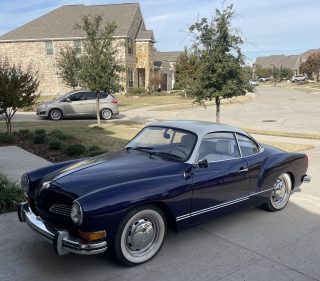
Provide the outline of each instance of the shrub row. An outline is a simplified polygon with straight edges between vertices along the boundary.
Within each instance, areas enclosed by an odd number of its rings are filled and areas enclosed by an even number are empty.
[[[24,193],[20,186],[16,183],[12,181],[8,178],[2,175],[0,175],[0,213],[5,212],[16,210],[18,204],[24,200]]]

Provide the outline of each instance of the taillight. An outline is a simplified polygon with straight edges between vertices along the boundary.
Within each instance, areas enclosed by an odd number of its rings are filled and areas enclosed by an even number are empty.
[[[112,102],[113,104],[117,104],[118,102],[118,100],[117,99],[113,99]]]

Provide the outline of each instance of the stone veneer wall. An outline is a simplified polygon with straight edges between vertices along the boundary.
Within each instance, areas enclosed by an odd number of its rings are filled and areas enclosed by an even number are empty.
[[[46,45],[45,41],[29,41],[27,42],[0,42],[0,59],[8,57],[10,63],[16,64],[21,63],[22,67],[26,67],[31,63],[32,67],[39,71],[40,84],[38,90],[43,95],[60,95],[72,89],[65,86],[62,81],[58,76],[58,71],[55,65],[56,59],[59,55],[60,49],[67,45],[73,46],[73,41],[53,41],[53,45],[54,55],[46,55]],[[124,39],[115,40],[115,45],[118,49],[117,59],[122,63],[126,64],[125,55],[126,47],[125,49]],[[125,75],[123,79],[125,81]]]
[[[151,42],[142,42],[138,41],[135,45],[136,45],[136,68],[144,68],[145,70],[145,87],[147,90],[151,90],[152,85],[151,84],[151,80],[154,74],[153,66],[154,60],[154,50],[153,43]]]

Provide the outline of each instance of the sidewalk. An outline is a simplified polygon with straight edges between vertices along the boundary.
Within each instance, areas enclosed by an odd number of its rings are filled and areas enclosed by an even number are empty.
[[[11,178],[12,180],[19,181],[23,173],[37,169],[51,164],[50,162],[27,151],[23,149],[16,146],[5,146],[0,148],[0,173],[5,175]]]

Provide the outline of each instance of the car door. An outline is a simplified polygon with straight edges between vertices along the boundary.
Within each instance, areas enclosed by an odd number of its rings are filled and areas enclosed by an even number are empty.
[[[85,105],[85,111],[87,115],[90,115],[95,116],[96,114],[96,94],[88,91],[84,93]]]
[[[80,114],[81,115],[85,114],[85,109],[84,92],[77,92],[71,94],[63,100],[64,104],[63,103],[64,109],[64,115],[76,115]]]
[[[241,157],[235,134],[231,132],[215,132],[206,135],[201,142],[199,150],[198,160],[206,159],[209,166],[201,168],[199,166],[194,169],[193,176],[193,190],[191,220],[193,225],[213,217],[243,207],[248,199],[248,190],[249,180],[248,167],[246,161]]]

